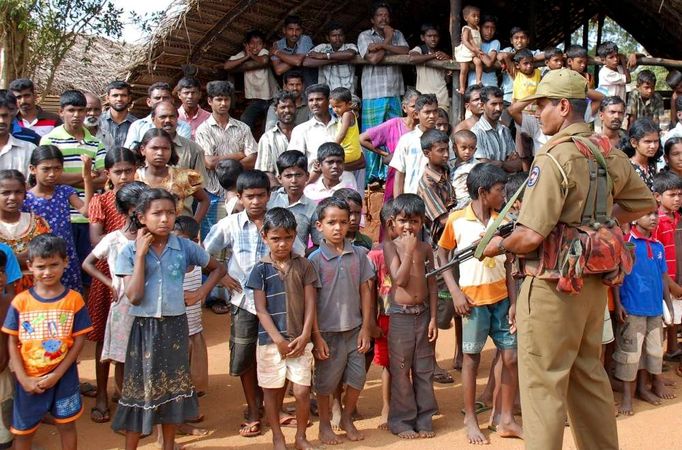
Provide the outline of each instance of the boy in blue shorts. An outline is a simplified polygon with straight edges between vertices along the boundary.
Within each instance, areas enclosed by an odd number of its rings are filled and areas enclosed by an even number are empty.
[[[85,341],[85,335],[93,329],[81,294],[62,286],[61,277],[67,266],[66,244],[64,240],[51,234],[43,234],[33,239],[28,246],[28,267],[36,281],[34,287],[17,295],[12,302],[1,330],[9,336],[10,359],[17,378],[11,431],[16,436],[15,449],[30,449],[33,437],[42,419],[49,413],[54,417],[61,439],[61,448],[76,450],[77,446],[77,436],[75,422],[82,413],[83,407],[81,400],[78,373],[76,361]]]
[[[339,427],[345,431],[349,440],[358,441],[365,438],[354,426],[352,418],[360,393],[364,386],[366,375],[364,354],[370,349],[370,335],[373,322],[370,281],[374,276],[374,271],[364,248],[353,245],[346,237],[350,220],[350,208],[345,201],[332,197],[321,200],[316,211],[318,219],[316,225],[323,237],[319,248],[309,255],[309,259],[315,268],[322,287],[318,290],[317,317],[313,326],[313,338],[315,363],[314,386],[317,396],[320,421],[319,428],[319,438],[322,443],[332,445],[342,443],[332,429],[330,414],[330,399],[342,381],[347,386]]]
[[[503,254],[494,258],[486,258],[482,261],[471,259],[459,265],[459,282],[455,281],[451,271],[444,271],[443,278],[453,298],[456,312],[463,317],[463,357],[462,380],[464,395],[465,424],[469,442],[473,444],[489,444],[488,439],[481,433],[475,411],[476,377],[482,351],[488,336],[492,337],[496,347],[500,351],[503,364],[499,398],[499,421],[496,425],[496,430],[501,437],[522,437],[522,428],[514,421],[513,406],[518,385],[515,325],[516,290],[511,275],[511,265]],[[468,175],[467,188],[472,201],[465,209],[456,211],[449,216],[439,243],[438,258],[442,261],[447,261],[449,252],[467,247],[475,243],[495,219],[505,200],[504,191],[507,176],[504,170],[491,164],[477,164]]]

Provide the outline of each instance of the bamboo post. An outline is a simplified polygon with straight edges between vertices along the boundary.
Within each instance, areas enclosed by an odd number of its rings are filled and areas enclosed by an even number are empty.
[[[457,63],[457,68],[453,69],[452,84],[452,93],[450,119],[453,129],[463,118],[463,113],[462,96],[458,91],[459,87],[459,66]],[[452,48],[452,55],[454,59],[455,47],[460,44],[460,28],[461,30],[460,14],[462,6],[460,0],[450,0],[450,19],[449,26]]]
[[[597,35],[596,48],[598,48],[602,43],[602,39],[605,17],[604,11],[600,11],[598,18]],[[595,80],[599,79],[598,78],[598,72],[599,68],[595,65],[593,68],[593,75]],[[595,54],[596,50],[595,48]]]

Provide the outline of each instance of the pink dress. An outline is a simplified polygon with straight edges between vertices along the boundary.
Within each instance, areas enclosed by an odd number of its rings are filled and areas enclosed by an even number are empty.
[[[411,131],[405,124],[403,118],[397,117],[388,120],[381,124],[366,131],[374,147],[385,147],[391,155],[393,153],[401,136]],[[389,167],[388,173],[385,186],[384,202],[393,199],[393,185],[395,174],[395,169]]]

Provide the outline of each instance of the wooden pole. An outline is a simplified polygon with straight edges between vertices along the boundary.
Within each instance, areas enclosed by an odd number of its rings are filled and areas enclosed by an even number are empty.
[[[590,17],[586,16],[584,20],[583,27],[582,46],[587,49],[589,44],[589,27]]]
[[[571,22],[570,8],[570,4],[569,0],[562,0],[561,7],[561,12],[563,17],[564,17],[562,26],[563,26],[564,41],[565,49],[571,46],[571,27],[570,20]]]
[[[602,43],[602,39],[605,17],[604,11],[600,11],[598,17],[597,36],[596,47],[595,52]],[[599,68],[595,65],[593,68],[593,76],[596,81],[598,78],[598,72]]]
[[[457,67],[449,70],[453,70],[452,81],[452,93],[450,119],[453,129],[463,118],[463,113],[462,95],[458,92],[459,88],[459,65],[455,63]],[[461,27],[460,14],[462,7],[461,0],[450,0],[450,19],[449,24],[453,59],[456,46],[460,44],[460,31]]]

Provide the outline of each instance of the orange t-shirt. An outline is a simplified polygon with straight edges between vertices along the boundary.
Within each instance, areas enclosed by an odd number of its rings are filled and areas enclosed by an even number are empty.
[[[26,374],[35,377],[44,375],[54,370],[66,356],[74,341],[74,337],[91,331],[92,327],[83,298],[78,292],[67,289],[59,296],[49,299],[42,299],[32,288],[18,294],[13,300],[8,310],[6,318],[1,331],[18,337],[21,356]]]

